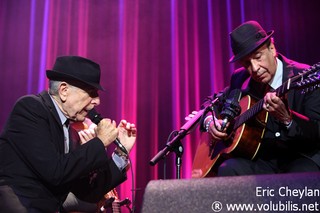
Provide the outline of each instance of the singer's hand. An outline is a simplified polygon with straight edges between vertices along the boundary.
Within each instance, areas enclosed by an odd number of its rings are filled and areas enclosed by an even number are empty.
[[[96,124],[92,123],[90,119],[86,118],[85,119],[83,122],[77,121],[79,122],[72,122],[70,123],[73,129],[77,131],[80,139],[80,145],[81,145],[87,142],[96,136],[95,130]]]
[[[274,117],[281,122],[286,125],[291,122],[292,118],[291,119],[291,114],[289,108],[288,109],[286,100],[283,100],[277,96],[275,92],[269,92],[265,95],[264,100],[263,108],[267,111]]]
[[[137,132],[137,128],[136,130],[135,124],[130,123],[125,120],[121,120],[119,126],[118,124],[119,133],[118,137],[122,144],[126,149],[128,152],[128,154],[131,150],[136,140]],[[120,151],[119,148],[118,151]]]
[[[86,129],[80,130],[78,133],[78,134],[80,138],[80,143],[81,145],[87,142],[93,138],[97,136],[95,130],[95,128],[97,125],[93,123],[91,123],[89,127]]]
[[[106,118],[101,120],[95,129],[97,137],[102,141],[105,147],[109,146],[117,137],[119,132],[117,127],[116,126],[116,122]]]

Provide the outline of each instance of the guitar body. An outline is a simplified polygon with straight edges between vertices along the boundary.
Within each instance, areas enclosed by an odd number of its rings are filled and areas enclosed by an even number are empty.
[[[113,189],[104,195],[104,198],[100,200],[100,201],[98,204],[98,211],[96,212],[107,213],[121,213],[121,208],[120,201],[118,197],[118,194],[115,188]]]
[[[256,155],[260,145],[261,139],[264,133],[264,129],[267,121],[267,114],[265,111],[261,111],[260,113],[232,131],[228,139],[224,141],[214,141],[210,133],[204,132],[201,135],[200,142],[196,151],[193,163],[192,172],[192,177],[195,178],[208,177],[215,176],[217,171],[218,166],[225,160],[233,156],[246,157],[244,158],[253,159]],[[239,103],[241,107],[241,114],[250,108],[256,103],[250,96],[246,96],[241,99]],[[228,128],[232,128],[232,126]]]

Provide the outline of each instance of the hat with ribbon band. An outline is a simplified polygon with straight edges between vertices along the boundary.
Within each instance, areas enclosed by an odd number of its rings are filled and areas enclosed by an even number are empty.
[[[52,70],[47,70],[46,73],[48,79],[52,80],[65,81],[73,84],[91,87],[96,88],[94,89],[105,91],[105,90],[100,84],[100,65],[88,59],[78,56],[59,56],[56,60]]]
[[[257,21],[247,21],[239,26],[230,33],[230,35],[231,47],[234,55],[230,58],[229,62],[235,62],[247,55],[251,53],[255,50],[261,46],[271,37],[274,32],[273,30],[266,33],[266,32]]]

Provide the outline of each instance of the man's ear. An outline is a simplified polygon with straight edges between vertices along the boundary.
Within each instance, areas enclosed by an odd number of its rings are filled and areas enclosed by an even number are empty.
[[[61,82],[59,86],[59,95],[61,102],[65,102],[67,98],[68,94],[68,90],[70,89],[69,85],[65,82]]]
[[[276,57],[277,54],[276,49],[274,43],[271,42],[270,46],[269,47],[269,48],[272,52],[274,57]]]

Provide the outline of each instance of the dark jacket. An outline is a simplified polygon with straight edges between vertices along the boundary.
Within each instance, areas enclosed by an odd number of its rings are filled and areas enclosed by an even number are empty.
[[[85,144],[73,150],[69,154],[64,154],[64,137],[62,125],[57,112],[50,97],[46,91],[38,95],[31,95],[20,98],[16,103],[2,132],[0,138],[0,185],[6,185],[11,186],[15,194],[27,201],[29,207],[37,209],[41,212],[54,212],[58,210],[70,189],[81,199],[92,202],[96,202],[107,192],[126,179],[126,174],[118,169],[112,159],[107,157],[103,143],[96,137]],[[98,174],[97,178],[92,178],[92,171]]]

